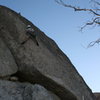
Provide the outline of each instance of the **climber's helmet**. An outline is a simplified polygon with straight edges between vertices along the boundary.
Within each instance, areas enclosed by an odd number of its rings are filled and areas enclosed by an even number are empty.
[[[27,25],[27,28],[31,28],[31,25]]]

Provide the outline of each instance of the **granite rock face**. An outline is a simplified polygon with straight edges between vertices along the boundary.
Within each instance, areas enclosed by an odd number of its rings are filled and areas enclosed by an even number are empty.
[[[0,100],[60,100],[57,96],[49,91],[48,91],[43,87],[37,84],[33,85],[28,83],[23,83],[15,82],[17,83],[3,80],[2,82],[0,79]]]
[[[54,41],[48,37],[35,26],[29,21],[23,17],[19,14],[6,7],[2,6],[0,6],[0,36],[2,39],[6,44],[13,56],[16,63],[18,67],[18,70],[16,74],[14,74],[18,77],[20,82],[29,82],[33,84],[37,83],[43,86],[48,90],[53,92],[55,94],[62,100],[95,100],[95,98],[92,92],[88,86],[86,84],[83,79],[79,74],[73,65],[70,61],[68,57],[62,52]],[[26,39],[28,38],[25,33],[26,33],[25,29],[28,24],[30,24],[34,29],[37,35],[37,40],[39,44],[39,46],[37,46],[33,39],[29,38],[27,42],[26,43],[22,45],[21,43]]]
[[[13,56],[10,51],[5,44],[1,38],[0,39],[0,76],[1,78],[12,75],[13,74],[15,74],[18,70],[17,64],[16,63],[13,57]]]

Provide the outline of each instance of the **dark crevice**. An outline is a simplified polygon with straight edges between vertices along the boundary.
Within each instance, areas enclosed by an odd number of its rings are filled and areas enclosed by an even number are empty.
[[[60,85],[56,83],[56,82],[49,78],[45,76],[43,76],[40,72],[36,72],[33,74],[37,74],[35,76],[29,75],[29,73],[26,74],[21,72],[17,72],[17,73],[12,76],[14,76],[18,77],[18,81],[23,83],[24,82],[28,82],[32,84],[39,84],[46,88],[47,90],[51,91],[55,94],[60,98],[62,99],[60,100],[77,100],[76,96],[71,93],[71,92]]]

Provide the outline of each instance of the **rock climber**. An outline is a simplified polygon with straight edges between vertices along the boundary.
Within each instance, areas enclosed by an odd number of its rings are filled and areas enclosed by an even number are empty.
[[[37,35],[35,31],[31,26],[32,25],[27,25],[26,30],[26,35],[27,35],[33,40],[34,40],[35,43],[39,46],[38,42],[36,38]],[[22,44],[23,44],[28,40],[26,40],[21,43]]]

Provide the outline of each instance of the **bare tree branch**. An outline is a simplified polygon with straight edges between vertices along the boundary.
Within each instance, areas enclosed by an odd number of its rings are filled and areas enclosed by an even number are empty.
[[[100,42],[100,38],[95,41],[90,42],[88,46],[86,47],[89,48],[95,45],[95,44],[99,44]]]
[[[97,16],[100,16],[100,14],[94,11],[98,9],[89,9],[77,7],[70,5],[64,3],[63,0],[55,0],[56,2],[57,3],[65,7],[71,8],[75,10],[73,11],[87,11],[91,12]],[[100,10],[99,8],[98,10]]]
[[[92,19],[92,21],[88,22],[82,27],[81,28],[81,32],[86,26],[96,24],[100,25],[100,17],[95,17],[97,18]]]
[[[92,13],[94,16],[94,18],[90,19],[92,20],[88,22],[82,27],[81,28],[81,32],[86,26],[93,25],[100,25],[100,11],[99,6],[100,8],[100,2],[95,0],[91,0],[90,2],[92,2],[97,5],[96,7],[94,4],[94,8],[96,9],[91,8],[91,9],[76,7],[76,6],[66,4],[63,0],[55,0],[56,4],[57,2],[58,4],[68,8],[71,8],[75,11],[86,11]],[[100,42],[100,38],[95,41],[90,42],[88,46],[86,47],[88,48],[94,46],[95,44],[99,44]]]

